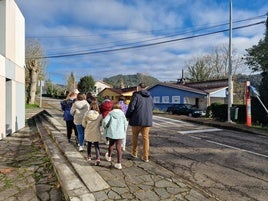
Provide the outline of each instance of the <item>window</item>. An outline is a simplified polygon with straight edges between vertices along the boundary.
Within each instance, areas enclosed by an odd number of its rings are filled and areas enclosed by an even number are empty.
[[[180,96],[172,96],[172,103],[180,103]]]
[[[162,103],[169,103],[169,96],[162,96]]]
[[[160,103],[160,97],[156,96],[153,98],[154,103]]]

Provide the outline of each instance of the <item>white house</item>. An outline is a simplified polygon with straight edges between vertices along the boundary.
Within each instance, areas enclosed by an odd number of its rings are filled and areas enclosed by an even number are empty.
[[[96,96],[104,89],[107,88],[112,88],[112,86],[102,81],[96,81],[94,86],[94,90],[93,95]]]
[[[24,70],[25,62],[25,21],[24,17],[21,12],[14,0],[0,0],[0,86],[2,95],[0,107],[0,139],[4,139],[7,135],[17,131],[25,126],[25,68]]]

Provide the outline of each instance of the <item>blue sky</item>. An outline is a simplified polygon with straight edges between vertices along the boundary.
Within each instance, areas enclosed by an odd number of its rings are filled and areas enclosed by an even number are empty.
[[[47,59],[47,75],[54,83],[65,84],[68,76],[73,72],[77,81],[83,76],[91,75],[96,81],[119,74],[127,75],[139,73],[143,73],[154,77],[162,81],[175,81],[181,77],[182,68],[186,71],[186,63],[192,58],[206,54],[216,47],[228,44],[229,37],[227,31],[202,37],[190,38],[197,35],[228,29],[229,15],[229,0],[74,0],[62,0],[58,1],[52,0],[15,0],[25,18],[26,30],[26,37],[39,39],[46,53]],[[243,26],[266,20],[266,14],[268,10],[268,0],[232,0],[232,13],[233,21],[246,20],[238,23],[233,23],[233,27]],[[233,31],[233,48],[237,50],[237,54],[244,56],[246,48],[250,48],[264,37],[265,25],[261,24]],[[250,73],[249,69],[244,66],[243,73]],[[166,41],[175,40],[172,42]]]

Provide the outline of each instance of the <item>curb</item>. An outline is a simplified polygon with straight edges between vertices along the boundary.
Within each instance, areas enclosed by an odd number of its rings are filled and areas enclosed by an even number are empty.
[[[59,181],[62,187],[62,190],[65,196],[66,200],[76,201],[83,200],[95,200],[93,193],[94,192],[106,189],[110,187],[96,171],[90,166],[86,162],[80,153],[72,146],[66,146],[66,140],[60,130],[62,126],[59,122],[49,115],[47,111],[44,111],[38,114],[40,115],[34,117],[37,125],[38,130],[43,141],[47,152],[52,161],[53,165]],[[47,123],[42,119],[46,119],[48,121]],[[56,130],[57,126],[59,126],[59,130]]]

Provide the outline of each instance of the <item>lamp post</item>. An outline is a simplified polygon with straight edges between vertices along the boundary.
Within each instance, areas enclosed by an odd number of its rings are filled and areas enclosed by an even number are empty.
[[[228,122],[232,122],[231,117],[231,109],[233,102],[233,89],[232,72],[232,0],[230,0],[230,7],[229,24],[229,60],[228,77]]]

